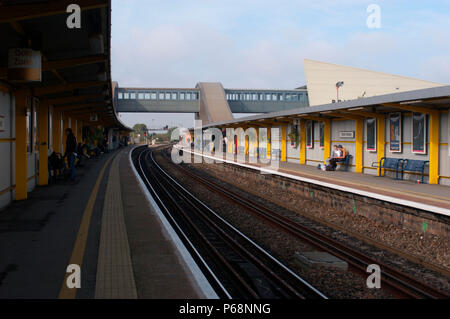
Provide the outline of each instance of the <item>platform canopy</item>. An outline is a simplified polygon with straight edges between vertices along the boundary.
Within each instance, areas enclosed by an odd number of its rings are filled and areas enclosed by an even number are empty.
[[[19,1],[15,0],[2,0],[0,4],[0,36],[2,43],[0,50],[0,85],[6,86],[15,91],[25,90],[32,96],[36,97],[62,111],[69,111],[80,119],[89,121],[93,113],[97,114],[98,120],[91,123],[105,126],[129,130],[118,118],[113,103],[113,90],[111,79],[111,0],[50,0],[46,1],[38,0]],[[41,57],[41,81],[31,82],[22,82],[12,81],[8,72],[8,65],[10,61],[11,50],[16,48],[27,48],[39,53]],[[81,28],[69,28],[67,24],[68,17],[75,11],[67,12],[68,6],[75,3],[80,7]]]

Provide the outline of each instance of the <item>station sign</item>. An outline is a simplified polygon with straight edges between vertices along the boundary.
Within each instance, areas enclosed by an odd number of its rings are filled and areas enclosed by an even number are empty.
[[[8,61],[7,80],[14,82],[41,82],[42,78],[41,65],[42,57],[40,51],[35,51],[29,48],[13,48],[8,51]]]
[[[340,131],[339,133],[339,137],[342,138],[355,138],[355,131]]]

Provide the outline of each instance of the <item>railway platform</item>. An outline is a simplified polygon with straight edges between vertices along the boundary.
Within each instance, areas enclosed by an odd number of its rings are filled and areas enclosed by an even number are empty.
[[[77,172],[79,180],[75,185],[63,183],[37,188],[26,201],[16,201],[0,213],[0,298],[65,298],[69,299],[150,298],[172,298],[195,299],[205,297],[205,288],[200,287],[201,283],[185,260],[180,254],[166,228],[147,199],[130,164],[130,147],[126,147],[95,160],[91,160]],[[74,267],[68,269],[69,265],[80,266],[79,278]],[[73,288],[68,282],[76,285],[78,278],[80,287]]]
[[[319,170],[314,166],[301,164],[290,162],[278,162],[276,168],[274,168],[267,164],[262,164],[256,158],[257,163],[252,163],[247,155],[244,163],[239,161],[236,156],[230,160],[227,159],[225,154],[221,157],[215,154],[203,156],[215,159],[222,159],[227,163],[256,170],[260,170],[265,173],[282,176],[322,186],[354,193],[373,198],[426,210],[439,214],[450,216],[450,186],[441,185],[417,184],[408,180],[396,180],[388,176],[379,177],[367,174],[361,174],[339,170],[333,171],[325,171]],[[199,154],[196,149],[193,154]]]

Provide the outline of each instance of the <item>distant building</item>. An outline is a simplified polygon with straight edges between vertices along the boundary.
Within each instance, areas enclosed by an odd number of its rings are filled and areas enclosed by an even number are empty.
[[[307,59],[304,59],[304,68],[310,106],[320,105],[337,102],[337,96],[336,83],[341,81],[345,84],[339,88],[339,100],[353,100],[358,98],[423,89],[437,87],[447,85],[444,84],[406,77],[384,73],[344,66]]]

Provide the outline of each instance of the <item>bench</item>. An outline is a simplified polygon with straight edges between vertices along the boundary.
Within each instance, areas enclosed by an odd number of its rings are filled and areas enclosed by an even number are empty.
[[[424,173],[425,167],[429,162],[430,161],[419,160],[405,159],[401,168],[402,178],[403,180],[403,175],[405,171],[408,172],[417,172],[421,173],[421,183],[425,182],[424,181]]]
[[[348,153],[343,161],[339,161],[335,163],[338,164],[342,164],[345,168],[346,173],[348,171],[348,167],[350,162],[353,157],[353,156],[349,154]]]
[[[403,159],[393,158],[382,157],[380,161],[381,162],[374,162],[372,163],[372,167],[374,167],[384,169],[388,169],[395,170],[396,174],[395,179],[399,179],[398,177],[399,173],[402,169]],[[380,176],[384,176],[382,170]]]

